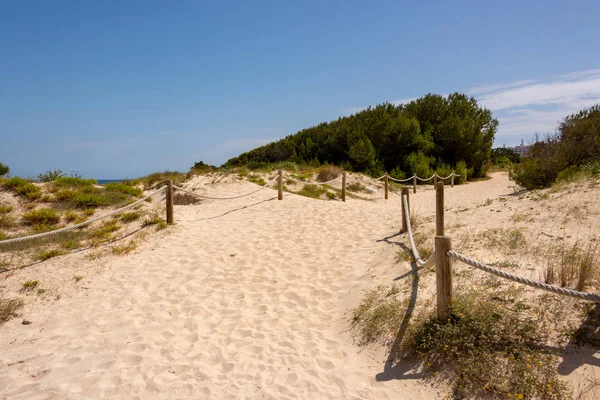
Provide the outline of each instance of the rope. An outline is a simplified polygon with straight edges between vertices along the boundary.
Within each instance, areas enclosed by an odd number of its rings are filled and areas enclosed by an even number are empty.
[[[339,175],[338,177],[329,181],[323,182],[308,182],[300,181],[295,179],[289,178],[285,178],[295,182],[307,185],[323,185],[331,183],[340,179],[343,175]]]
[[[97,217],[91,219],[77,224],[51,231],[33,235],[29,236],[13,238],[0,241],[0,245],[14,243],[34,239],[52,235],[71,230],[84,226],[119,213],[123,211],[131,208],[153,196],[164,190],[166,190],[166,186],[165,186],[134,202],[128,205],[104,215]]]
[[[380,177],[375,179],[376,180],[380,180],[384,178],[386,176],[384,175]]]
[[[425,179],[419,178],[417,175],[417,179],[421,181],[428,181],[432,179],[437,174],[433,174],[430,178]]]
[[[439,179],[444,180],[450,178],[455,174],[452,173],[446,177],[442,177],[438,176]]]
[[[412,252],[416,262],[419,266],[424,267],[431,265],[434,261],[434,252],[427,261],[423,261],[420,256],[414,242],[410,220],[410,215],[408,209],[408,205],[407,196],[403,194],[403,200],[405,216],[407,223],[407,229],[408,237]]]
[[[396,182],[404,182],[412,180],[416,175],[414,175],[409,178],[403,179],[402,180],[393,178],[393,177],[388,176],[388,179],[393,181]]]
[[[501,270],[492,267],[469,258],[452,250],[448,250],[447,255],[460,261],[466,264],[503,278],[536,288],[563,295],[591,301],[600,302],[600,295],[581,292],[569,289],[547,284],[511,274]]]
[[[278,179],[278,176],[277,176],[263,186],[251,192],[239,195],[227,197],[218,197],[208,196],[196,193],[177,186],[172,186],[177,190],[199,197],[207,199],[220,200],[224,200],[235,199],[251,195],[266,188],[271,185],[274,181]]]

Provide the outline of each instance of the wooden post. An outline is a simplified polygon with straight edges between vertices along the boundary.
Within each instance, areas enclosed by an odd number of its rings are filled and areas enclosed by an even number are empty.
[[[446,236],[435,236],[435,243],[436,285],[437,309],[437,317],[439,322],[447,322],[450,317],[453,298],[452,277],[452,265],[450,257],[448,257],[447,253],[451,248],[451,239]]]
[[[436,236],[443,236],[444,234],[444,182],[440,182],[436,184]]]
[[[467,181],[467,177],[468,173],[466,169],[465,168],[464,174],[464,176],[465,174],[464,179],[465,184]]]
[[[417,194],[416,193],[417,183],[417,177],[415,173],[413,176],[413,193]]]
[[[171,180],[167,180],[166,201],[166,219],[168,224],[173,224],[174,222],[173,209],[173,181]]]
[[[345,202],[346,200],[346,173],[344,170],[342,178],[342,201]]]
[[[283,198],[283,183],[282,174],[282,170],[279,170],[278,173],[278,200],[282,200]]]
[[[454,187],[454,170],[451,175],[451,187]]]
[[[388,174],[386,171],[384,180],[385,182],[385,198],[387,201],[388,197]]]
[[[434,173],[434,186],[436,186],[438,181],[438,175],[436,170]]]
[[[404,195],[408,196],[407,197],[407,204],[409,208],[408,211],[410,216],[410,207],[409,192],[409,188],[407,187],[402,187],[401,190],[402,199],[401,203],[402,207],[401,206],[402,214],[402,228],[400,232],[401,233],[407,232],[407,225],[411,222],[406,220],[404,201],[403,200]]]

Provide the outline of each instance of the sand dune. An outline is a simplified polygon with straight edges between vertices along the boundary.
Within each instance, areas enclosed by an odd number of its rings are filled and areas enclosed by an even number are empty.
[[[33,324],[24,326],[18,318],[0,327],[0,397],[13,399],[60,398],[254,398],[353,399],[388,398],[432,399],[445,396],[445,387],[433,387],[418,379],[395,379],[394,374],[384,372],[386,353],[355,347],[348,331],[348,310],[359,302],[362,291],[381,283],[389,283],[411,269],[408,262],[396,263],[397,242],[405,239],[384,240],[400,230],[400,196],[392,193],[389,200],[318,201],[290,194],[277,202],[275,190],[267,189],[245,198],[228,201],[203,201],[200,205],[175,206],[176,225],[165,232],[148,238],[135,253],[125,257],[109,256],[93,261],[77,256],[62,257],[18,273],[3,282],[5,296],[26,279],[43,280],[64,268],[92,269],[81,284],[60,288],[64,294],[58,301],[29,301],[23,316]],[[491,180],[447,189],[447,208],[474,207],[491,197],[508,194],[510,183],[504,173]],[[245,182],[208,183],[199,179],[185,186],[216,195],[244,192],[257,186]],[[434,213],[434,191],[423,189],[410,199],[414,212],[429,216]]]

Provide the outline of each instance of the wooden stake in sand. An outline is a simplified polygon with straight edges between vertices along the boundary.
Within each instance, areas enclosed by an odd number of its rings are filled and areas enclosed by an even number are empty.
[[[167,180],[166,201],[166,219],[168,224],[173,224],[174,222],[173,211],[173,181],[171,180]]]
[[[387,201],[388,197],[388,174],[386,171],[384,180],[385,184],[385,198]]]
[[[438,180],[438,176],[437,172],[438,171],[434,172],[434,186],[437,185]]]
[[[415,173],[413,176],[413,193],[416,194],[417,186],[417,177]]]
[[[447,251],[451,249],[451,238],[444,236],[436,236],[435,239],[436,287],[437,307],[437,317],[439,322],[447,322],[450,317],[453,293],[452,286],[452,266],[450,257],[447,256]]]
[[[346,200],[346,173],[344,170],[342,178],[342,201],[345,202]]]
[[[278,173],[278,200],[282,200],[283,198],[283,185],[282,174],[282,170],[279,170]]]
[[[444,234],[444,182],[440,182],[435,185],[436,193],[436,236],[443,236]]]
[[[454,170],[451,175],[451,187],[454,187]]]
[[[411,221],[407,221],[406,219],[404,203],[403,199],[401,203],[402,205],[402,228],[400,232],[401,233],[407,232],[408,228],[407,229],[407,224]],[[407,204],[409,208],[408,212],[410,216],[410,209],[409,192],[409,188],[407,187],[402,187],[401,190],[402,200],[405,195],[406,195],[407,199]]]

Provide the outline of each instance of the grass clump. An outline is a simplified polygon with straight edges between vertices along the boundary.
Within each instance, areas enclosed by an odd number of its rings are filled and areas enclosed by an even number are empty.
[[[393,340],[394,336],[397,332],[404,314],[405,304],[400,301],[397,296],[400,290],[396,284],[389,287],[380,285],[375,289],[366,293],[365,297],[357,307],[352,312],[351,326],[355,333],[355,339],[359,345],[364,345],[376,342],[385,342]]]
[[[317,181],[322,182],[324,182],[332,180],[336,178],[341,175],[344,171],[340,168],[332,165],[323,165],[319,170],[317,177]]]
[[[39,199],[42,195],[41,189],[26,179],[18,177],[14,177],[5,181],[3,185],[6,189],[10,190],[19,195],[27,198],[30,200],[34,200]]]
[[[20,299],[0,299],[0,325],[1,325],[13,318],[20,316],[19,311],[24,305],[24,301]]]
[[[360,183],[353,183],[346,186],[348,191],[357,193],[364,192],[368,192],[366,189],[366,187]]]
[[[151,216],[153,217],[146,218],[142,223],[142,227],[145,227],[154,225],[159,224],[159,223],[164,221],[163,219],[157,216]]]
[[[51,208],[42,208],[27,212],[23,214],[22,219],[23,223],[27,225],[42,225],[51,226],[57,224],[60,220],[60,216],[55,209]]]
[[[140,212],[134,211],[132,212],[125,212],[118,215],[118,219],[125,223],[134,222],[132,221],[138,220],[141,216]]]
[[[482,233],[481,237],[488,248],[496,249],[511,253],[524,249],[527,245],[527,241],[524,234],[520,229],[499,228],[497,229],[489,230]]]
[[[131,196],[138,196],[142,194],[142,189],[138,187],[126,184],[113,182],[114,183],[108,183],[103,185],[107,191],[125,194]]]
[[[488,294],[482,291],[458,293],[453,304],[451,317],[447,322],[439,323],[434,313],[424,314],[409,326],[401,345],[401,357],[416,357],[424,370],[435,376],[440,375],[451,383],[454,398],[479,398],[488,395],[506,398],[532,398],[555,399],[568,397],[568,389],[565,383],[559,380],[557,373],[557,358],[543,349],[547,331],[539,318],[520,302],[514,303],[515,299],[509,300],[500,292],[490,295],[488,288]]]
[[[1,214],[0,215],[0,228],[9,228],[13,226],[15,221],[13,217],[9,215]]]
[[[66,252],[62,250],[56,249],[51,249],[53,250],[43,251],[37,254],[35,258],[39,261],[45,261],[52,258],[62,255],[66,254]]]
[[[118,255],[124,255],[128,254],[137,248],[137,244],[135,241],[131,240],[129,243],[113,247],[112,252],[113,254]]]
[[[93,179],[86,179],[76,176],[62,176],[54,179],[54,185],[57,187],[65,187],[74,188],[87,187],[94,186],[98,182]]]
[[[260,186],[262,186],[266,185],[266,183],[263,178],[256,176],[253,175],[248,177],[248,181],[256,184]]]
[[[36,288],[39,284],[39,281],[37,280],[29,280],[22,283],[21,292],[29,292]]]
[[[306,185],[296,194],[303,196],[317,199],[327,192],[327,189],[319,185]]]
[[[591,281],[597,278],[600,271],[600,243],[596,242],[590,242],[587,246],[582,245],[579,241],[573,244],[563,243],[554,246],[549,252],[545,253],[547,257],[544,270],[544,279],[546,283],[558,283],[564,287],[574,287],[581,292],[590,285]]]
[[[13,209],[13,207],[9,205],[0,205],[0,214],[6,214],[10,213]]]

